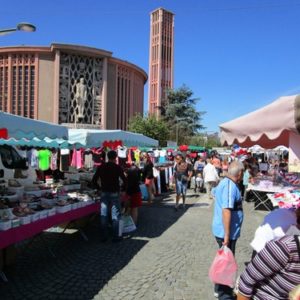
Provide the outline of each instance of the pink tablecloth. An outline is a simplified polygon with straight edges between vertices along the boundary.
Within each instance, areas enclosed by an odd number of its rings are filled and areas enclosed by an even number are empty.
[[[59,213],[53,216],[40,220],[34,222],[26,225],[22,225],[18,227],[10,229],[6,231],[0,231],[0,250],[8,246],[18,242],[29,238],[43,231],[56,225],[78,219],[88,215],[99,211],[99,203],[95,203],[90,205],[80,208],[64,213]]]

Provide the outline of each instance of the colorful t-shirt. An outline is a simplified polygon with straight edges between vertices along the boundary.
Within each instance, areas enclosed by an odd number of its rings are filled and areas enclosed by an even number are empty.
[[[51,151],[50,151],[46,149],[44,150],[39,150],[38,152],[39,168],[41,171],[45,171],[49,169],[50,167],[50,163]]]

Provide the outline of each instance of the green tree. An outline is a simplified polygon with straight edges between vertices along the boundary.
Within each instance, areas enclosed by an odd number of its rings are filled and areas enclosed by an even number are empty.
[[[168,137],[169,135],[169,131],[167,123],[162,119],[156,119],[155,116],[144,116],[144,117],[139,114],[137,114],[129,120],[128,129],[129,131],[137,133],[140,133],[152,138],[158,140],[160,145],[162,146],[166,146]]]
[[[168,124],[170,129],[170,139],[174,140],[178,140],[179,143],[186,141],[188,138],[186,137],[191,137],[199,133],[200,130],[205,128],[201,125],[202,117],[206,112],[196,110],[196,104],[201,99],[197,98],[193,98],[193,91],[189,88],[184,85],[177,89],[173,90],[169,90],[166,103],[161,107],[162,114],[164,119]]]
[[[203,134],[198,134],[194,136],[190,137],[188,144],[197,146],[201,146],[209,148],[216,147],[220,147],[221,145],[221,143],[219,137],[217,133],[212,134],[202,133]]]

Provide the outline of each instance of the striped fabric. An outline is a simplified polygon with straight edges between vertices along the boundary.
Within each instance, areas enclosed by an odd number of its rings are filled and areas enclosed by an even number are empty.
[[[278,240],[269,242],[261,252],[259,252],[247,267],[240,277],[239,286],[239,292],[245,296],[250,297],[255,300],[275,300],[288,299],[288,293],[296,286],[300,284],[300,254],[294,236],[285,236]]]

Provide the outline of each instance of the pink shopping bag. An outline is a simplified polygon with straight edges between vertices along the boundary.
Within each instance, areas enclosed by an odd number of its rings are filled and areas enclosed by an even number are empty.
[[[229,286],[232,288],[234,287],[237,274],[238,267],[236,261],[232,252],[227,246],[224,246],[218,250],[213,262],[209,270],[209,277],[212,282],[218,284]]]

